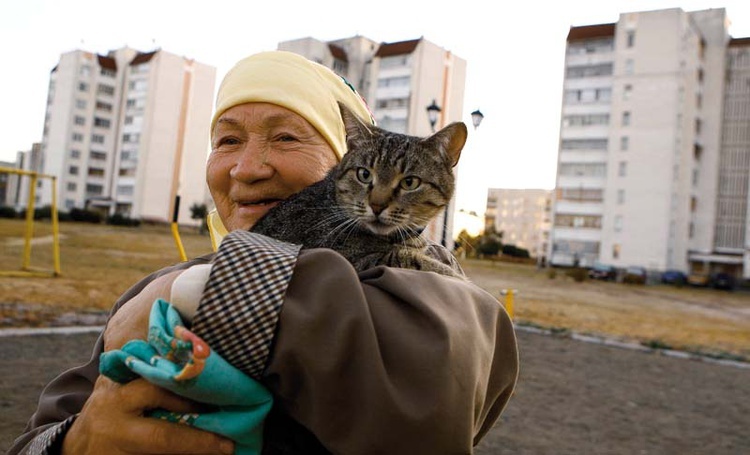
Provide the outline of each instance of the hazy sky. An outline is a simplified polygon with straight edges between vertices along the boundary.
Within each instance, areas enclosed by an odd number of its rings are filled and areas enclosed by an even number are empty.
[[[79,48],[102,54],[125,45],[148,52],[156,47],[217,67],[217,85],[234,62],[251,53],[276,49],[277,42],[309,36],[326,41],[359,34],[383,43],[425,37],[467,61],[467,84],[464,101],[464,121],[471,126],[470,112],[478,108],[486,115],[481,127],[471,133],[461,159],[457,207],[483,212],[487,188],[552,188],[554,184],[560,116],[565,39],[570,26],[617,22],[620,13],[679,7],[687,11],[724,7],[732,23],[730,34],[735,37],[750,37],[750,1],[587,0],[498,2],[492,1],[405,1],[381,0],[377,2],[286,0],[260,2],[219,0],[210,1],[132,0],[125,2],[82,0],[3,0],[0,4],[0,132],[0,161],[13,161],[17,150],[28,150],[33,142],[41,141],[49,73],[62,53]]]

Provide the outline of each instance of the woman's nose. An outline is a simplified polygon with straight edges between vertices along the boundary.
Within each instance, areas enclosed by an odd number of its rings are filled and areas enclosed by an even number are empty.
[[[236,155],[237,158],[230,172],[231,178],[248,183],[269,178],[273,175],[274,171],[272,167],[268,162],[270,152],[267,146],[257,141],[248,141],[242,151]]]

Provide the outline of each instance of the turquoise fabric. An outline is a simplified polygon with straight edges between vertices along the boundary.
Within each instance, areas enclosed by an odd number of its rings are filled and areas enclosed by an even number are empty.
[[[260,454],[262,449],[263,422],[272,406],[272,395],[259,383],[235,368],[212,350],[199,338],[186,329],[177,311],[166,301],[158,299],[153,304],[150,316],[148,342],[141,340],[131,340],[119,350],[104,352],[100,358],[100,373],[119,383],[126,383],[139,377],[184,397],[217,407],[214,412],[195,414],[182,414],[159,409],[152,412],[153,417],[190,425],[225,436],[236,442],[235,454],[240,455]]]

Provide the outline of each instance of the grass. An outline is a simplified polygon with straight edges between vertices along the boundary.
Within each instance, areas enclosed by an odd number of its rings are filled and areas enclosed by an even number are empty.
[[[470,278],[477,284],[496,296],[500,296],[500,290],[512,287],[519,291],[514,301],[515,319],[519,322],[550,328],[562,328],[581,333],[615,338],[651,346],[668,346],[672,348],[717,357],[750,359],[750,296],[746,293],[661,285],[642,286],[589,280],[579,283],[559,272],[551,280],[548,273],[531,266],[513,265],[480,261],[466,261],[463,266]]]
[[[548,272],[529,265],[469,260],[462,263],[470,279],[499,299],[501,289],[518,289],[515,299],[515,319],[519,322],[553,329],[564,334],[570,331],[637,342],[649,346],[663,346],[723,358],[750,359],[750,294],[660,285],[642,286],[594,281],[575,282],[560,271],[551,279]],[[20,278],[0,277],[0,326],[4,318],[12,319],[14,324],[36,325],[44,323],[43,312],[59,313],[69,311],[108,311],[114,302],[126,289],[149,273],[180,260],[168,226],[143,226],[134,228],[61,222],[61,278]],[[21,264],[23,220],[0,220],[0,270],[18,270]],[[50,223],[36,222],[35,227],[35,243],[32,248],[32,266],[51,268]],[[210,252],[210,238],[187,229],[181,229],[182,240],[189,258]],[[19,317],[19,304],[25,308],[25,317]]]

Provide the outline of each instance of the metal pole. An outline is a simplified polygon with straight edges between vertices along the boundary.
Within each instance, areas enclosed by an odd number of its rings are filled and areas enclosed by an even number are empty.
[[[31,180],[29,192],[29,199],[27,203],[26,216],[26,226],[24,240],[24,250],[23,255],[22,270],[29,270],[30,266],[31,246],[31,241],[33,234],[34,208],[35,202],[35,191],[37,183],[37,175],[31,175]]]
[[[176,194],[175,199],[173,215],[171,226],[171,230],[182,261],[187,261],[187,257],[179,234],[177,221],[178,219],[180,200],[180,196]]]
[[[59,234],[59,225],[57,204],[57,200],[56,177],[52,177],[51,183],[52,187],[52,203],[51,212],[53,236],[53,263],[54,275],[57,276],[61,275],[60,257]]]

